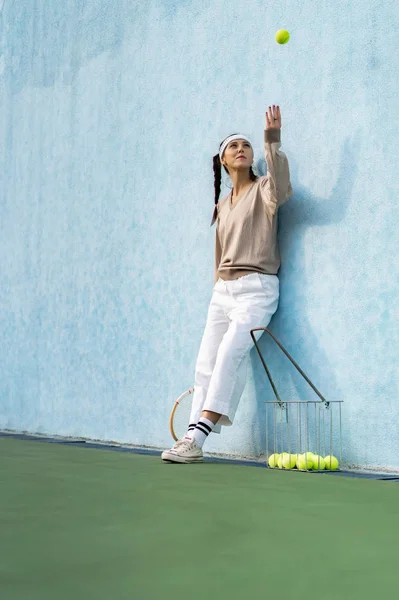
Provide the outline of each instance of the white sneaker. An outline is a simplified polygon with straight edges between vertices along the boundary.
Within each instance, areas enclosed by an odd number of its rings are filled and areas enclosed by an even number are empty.
[[[183,463],[203,462],[203,453],[201,448],[196,444],[195,440],[191,439],[182,439],[177,442],[174,447],[169,450],[163,452],[161,456],[164,461],[170,462]]]

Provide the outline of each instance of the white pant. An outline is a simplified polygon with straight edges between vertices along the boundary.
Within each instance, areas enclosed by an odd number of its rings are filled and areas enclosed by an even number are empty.
[[[196,364],[194,392],[190,423],[197,423],[203,410],[211,411],[222,415],[213,431],[219,433],[222,425],[232,425],[235,414],[246,383],[248,360],[253,341],[249,331],[257,327],[267,327],[278,306],[279,292],[279,280],[277,276],[253,273],[231,281],[218,280],[215,285],[208,312],[207,320]],[[254,333],[257,341],[263,332]]]

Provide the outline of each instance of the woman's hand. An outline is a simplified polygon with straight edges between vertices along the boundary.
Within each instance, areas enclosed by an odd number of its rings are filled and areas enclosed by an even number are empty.
[[[279,106],[274,105],[268,107],[268,111],[265,113],[266,121],[266,130],[272,129],[280,130],[282,125],[281,119],[281,115]]]

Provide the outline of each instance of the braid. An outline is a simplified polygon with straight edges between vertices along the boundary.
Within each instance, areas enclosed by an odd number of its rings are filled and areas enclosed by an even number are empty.
[[[219,154],[218,154],[213,157],[214,184],[215,196],[214,201],[217,205],[220,194],[221,186],[221,164]]]
[[[215,195],[214,198],[215,206],[211,226],[215,222],[217,215],[217,206],[220,194],[221,188],[221,164],[219,154],[218,154],[213,157],[214,184]]]
[[[250,176],[250,177],[252,181],[256,181],[257,177],[258,178],[254,172],[251,165],[249,172]]]

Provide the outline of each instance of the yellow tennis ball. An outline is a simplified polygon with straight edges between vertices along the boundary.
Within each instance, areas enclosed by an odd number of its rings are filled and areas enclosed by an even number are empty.
[[[278,459],[278,468],[282,469],[283,467],[283,460],[287,455],[288,454],[284,452],[282,453],[281,453]]]
[[[312,458],[308,455],[306,459],[305,455],[301,455],[298,459],[296,465],[299,470],[312,470],[313,468],[313,458]]]
[[[290,35],[288,31],[283,29],[276,31],[275,37],[276,41],[280,44],[285,44],[289,41],[290,37]]]
[[[296,464],[296,455],[293,454],[283,453],[280,457],[278,461],[278,467],[281,469],[291,469],[295,468]]]
[[[312,466],[313,464],[313,460],[315,456],[312,452],[306,452],[302,454],[299,454],[298,456],[298,460],[302,459],[302,461],[312,462]],[[298,464],[298,461],[297,462]]]
[[[338,469],[339,463],[338,459],[336,457],[332,456],[327,456],[324,458],[325,464],[325,468],[328,470],[334,470]]]
[[[314,455],[312,461],[313,459],[313,470],[324,470],[325,468],[325,463],[324,459],[320,456],[316,455]]]
[[[308,460],[313,460],[315,454],[309,451],[299,455],[299,457],[303,457],[301,458]]]
[[[280,457],[280,454],[275,453],[270,456],[268,460],[268,463],[271,468],[277,468],[278,466],[278,461]]]

